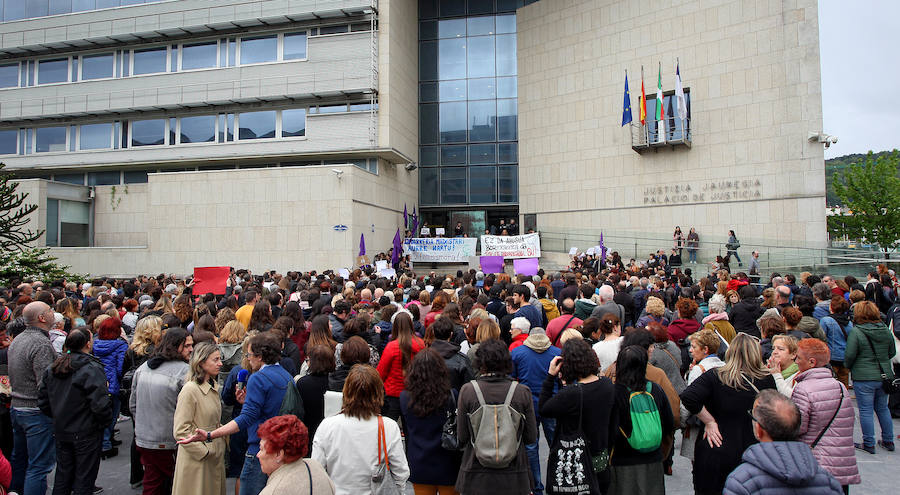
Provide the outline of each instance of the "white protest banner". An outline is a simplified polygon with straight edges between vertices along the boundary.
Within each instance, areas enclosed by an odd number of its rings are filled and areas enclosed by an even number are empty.
[[[435,230],[435,235],[436,235],[440,236],[445,235],[445,229],[441,227],[437,227]]]
[[[463,263],[467,262],[469,257],[474,256],[477,242],[477,238],[406,238],[403,243],[404,255],[409,255],[412,262],[454,262]]]
[[[540,243],[540,238],[537,233],[514,236],[495,236],[487,235],[481,236],[481,256],[502,256],[507,259],[524,258],[538,258],[541,256]]]
[[[376,269],[377,271],[381,271],[388,268],[388,262],[385,260],[380,260],[376,261]]]
[[[569,251],[569,255],[571,256],[575,256],[577,254],[578,250],[578,248],[576,247],[571,247]]]
[[[347,268],[342,268],[338,270],[338,274],[346,281],[348,280],[350,276],[350,272]]]

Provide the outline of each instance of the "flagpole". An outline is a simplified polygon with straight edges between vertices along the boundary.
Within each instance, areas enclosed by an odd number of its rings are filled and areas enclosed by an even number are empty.
[[[642,126],[642,131],[645,136],[645,142],[649,147],[649,133],[648,128],[646,125],[646,100],[644,92],[644,68],[641,64],[641,93],[639,113],[643,111],[644,117],[641,122]]]

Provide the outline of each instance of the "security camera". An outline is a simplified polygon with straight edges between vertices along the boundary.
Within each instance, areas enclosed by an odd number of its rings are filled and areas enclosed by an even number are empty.
[[[406,170],[408,171],[412,171],[417,169],[418,167],[417,163],[413,162],[409,162],[405,167]]]
[[[344,172],[344,171],[339,169],[332,168],[331,170],[337,177],[339,180]]]

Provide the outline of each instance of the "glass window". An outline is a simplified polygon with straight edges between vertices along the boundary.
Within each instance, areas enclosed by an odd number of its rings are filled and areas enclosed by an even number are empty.
[[[70,183],[68,184],[85,185],[85,174],[81,173],[74,173],[70,174],[55,174],[53,180],[59,182]]]
[[[420,147],[419,160],[419,165],[423,167],[430,167],[438,165],[438,148],[435,146],[424,146]]]
[[[13,1],[6,1],[5,4],[4,16],[4,20],[7,21],[17,20],[25,18],[26,14],[25,3],[21,1],[11,0]]]
[[[303,59],[307,59],[307,36],[305,32],[304,33],[286,34],[284,36],[283,60]]]
[[[24,0],[26,4],[26,17],[31,18],[43,16],[48,16],[48,0]]]
[[[377,102],[374,106],[370,103],[355,103],[349,105],[349,111],[353,112],[358,111],[369,111],[378,109]]]
[[[166,72],[167,66],[167,47],[141,50],[135,50],[133,56],[133,69],[132,73],[136,75]]]
[[[124,184],[143,183],[148,183],[148,171],[124,171]]]
[[[502,77],[497,79],[497,96],[500,98],[513,98],[517,97],[517,77]]]
[[[438,79],[438,42],[434,41],[428,41],[419,43],[419,79],[423,81]]]
[[[494,100],[468,101],[468,125],[469,141],[473,142],[482,141],[493,141],[497,139],[497,105]]]
[[[419,135],[420,143],[425,144],[433,144],[438,143],[438,132],[439,128],[438,123],[438,104],[421,104],[419,110]]]
[[[485,99],[492,99],[496,98],[496,83],[494,78],[484,78],[480,79],[470,79],[468,82],[468,98],[472,100]]]
[[[419,0],[419,6],[418,10],[420,18],[425,19],[433,18],[438,16],[437,4],[437,0]]]
[[[14,130],[6,130],[0,131],[0,154],[17,154],[18,134],[18,130],[12,129]]]
[[[427,40],[434,39],[438,37],[437,26],[437,22],[432,20],[428,21],[423,21],[419,23],[419,40]]]
[[[439,82],[439,101],[462,101],[466,99],[466,80],[452,80],[450,81],[443,81]]]
[[[466,36],[466,19],[447,19],[438,21],[438,34],[439,38],[460,38]]]
[[[516,15],[501,15],[496,17],[496,33],[500,34],[507,33],[516,33]]]
[[[344,24],[339,25],[321,27],[319,30],[319,35],[339,34],[348,32],[348,25]]]
[[[507,35],[500,35],[496,36],[496,74],[499,76],[512,76],[517,75],[516,46],[516,34],[509,34]]]
[[[455,146],[441,146],[441,166],[466,165],[466,145],[457,145]]]
[[[246,38],[241,38],[240,43],[240,64],[248,64],[269,62],[273,62],[277,60],[277,36],[264,36],[266,37]]]
[[[88,174],[88,185],[91,186],[116,185],[120,184],[120,171],[104,171],[102,172],[92,172]]]
[[[95,4],[95,0],[72,0],[72,12],[79,12],[89,10],[96,8]]]
[[[496,150],[496,144],[474,144],[469,146],[469,164],[493,164],[497,163]]]
[[[58,246],[59,214],[59,200],[47,198],[47,203],[46,232],[45,234],[46,246]]]
[[[465,14],[465,0],[439,0],[440,12],[440,16],[456,16]]]
[[[60,241],[59,245],[66,247],[83,247],[89,245],[89,236],[90,214],[89,204],[75,201],[59,200],[59,222],[60,228],[59,233]]]
[[[498,143],[498,159],[499,163],[518,163],[518,156],[517,143],[513,142],[511,143]]]
[[[14,63],[12,64],[0,65],[0,88],[15,87],[19,86],[19,63]]]
[[[80,125],[80,150],[103,149],[107,149],[112,147],[112,133],[113,123],[103,123],[99,124]]]
[[[102,54],[81,57],[81,80],[87,80],[113,77],[114,57],[112,53]]]
[[[322,114],[331,113],[339,113],[346,112],[348,108],[346,104],[342,104],[338,105],[320,105],[318,108],[318,113]]]
[[[441,103],[439,112],[440,140],[441,143],[454,143],[466,141],[466,102],[454,102],[452,103]]]
[[[517,99],[502,99],[497,101],[497,124],[500,141],[513,140],[517,139]]]
[[[438,83],[430,82],[420,83],[419,96],[421,102],[433,102],[438,101]]]
[[[419,169],[419,199],[421,204],[426,205],[435,205],[439,204],[439,189],[438,178],[440,170],[436,168]]]
[[[35,152],[51,152],[66,151],[67,127],[52,127],[38,128],[35,130],[36,140],[36,145]]]
[[[438,74],[440,80],[461,79],[466,78],[466,39],[445,39],[439,41]]]
[[[207,116],[202,116],[184,117],[180,119],[180,143],[191,143],[214,142],[216,137],[215,133],[216,115],[209,115]]]
[[[468,38],[468,45],[467,49],[468,61],[468,78],[485,77],[490,77],[495,75],[495,66],[494,37],[490,36],[480,36],[478,37]],[[515,52],[512,56],[515,57]]]
[[[282,137],[292,137],[305,136],[306,118],[306,110],[303,109],[282,110]]]
[[[72,0],[50,0],[49,7],[49,15],[64,14],[72,12]]]
[[[163,118],[158,120],[151,120],[135,121],[131,122],[131,146],[139,146],[160,145],[165,144],[166,134],[166,122]]]
[[[464,167],[439,168],[441,172],[441,204],[466,204],[466,183],[467,169]]]
[[[216,67],[218,58],[217,53],[217,42],[206,43],[186,45],[182,45],[181,50],[181,58],[182,70],[189,70]]]
[[[498,183],[499,195],[498,199],[500,203],[515,203],[518,199],[517,195],[518,187],[517,183],[518,179],[517,166],[500,166],[499,169]]]
[[[469,173],[469,203],[497,203],[497,183],[496,176],[497,174],[496,167],[490,166],[488,167],[471,167],[468,169]]]
[[[38,63],[38,84],[43,84],[67,82],[69,75],[69,62],[67,58],[64,59],[42,60]]]
[[[487,35],[495,34],[494,17],[492,16],[481,16],[479,17],[471,17],[467,18],[467,30],[468,36]]]
[[[251,112],[239,114],[239,128],[238,132],[239,140],[271,138],[275,137],[275,129],[276,111],[262,111],[260,112]]]
[[[481,14],[492,13],[494,10],[494,2],[489,0],[485,1],[478,1],[470,0],[468,3],[468,14]]]

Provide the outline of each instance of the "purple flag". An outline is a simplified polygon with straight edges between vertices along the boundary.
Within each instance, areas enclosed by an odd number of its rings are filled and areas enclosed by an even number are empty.
[[[604,244],[602,231],[601,230],[600,241],[601,255],[601,259],[604,263],[605,262],[607,249],[605,245]]]
[[[504,271],[503,267],[504,261],[504,256],[480,256],[480,263],[482,270],[485,274],[498,273],[503,273]]]
[[[417,231],[419,223],[419,218],[416,212],[415,206],[412,215],[412,219],[413,225],[411,230],[412,232],[412,236],[414,237],[418,237],[418,233]]]
[[[359,247],[359,252],[358,256],[364,256],[366,253],[365,243],[364,238],[364,234],[361,234],[360,242]]]
[[[533,276],[538,274],[539,262],[538,258],[524,258],[513,260],[515,273],[528,276]]]
[[[407,228],[409,224],[408,221],[407,205],[405,203],[404,206],[403,216],[404,220],[404,228]]]
[[[392,265],[396,266],[399,263],[401,254],[402,248],[401,236],[399,228],[398,228],[393,241],[393,248],[391,262],[392,260]]]

